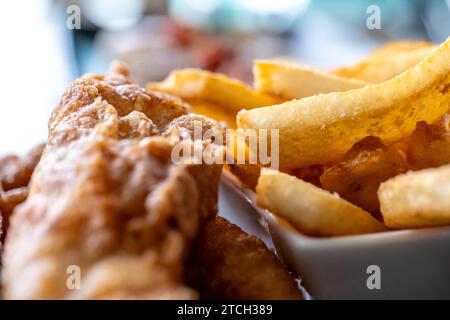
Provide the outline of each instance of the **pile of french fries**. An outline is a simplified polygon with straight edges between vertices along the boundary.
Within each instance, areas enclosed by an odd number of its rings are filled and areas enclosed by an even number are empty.
[[[325,71],[320,71],[283,59],[255,61],[253,87],[222,75],[194,69],[176,70],[162,82],[148,84],[151,89],[176,95],[190,103],[194,111],[225,122],[230,128],[247,129],[278,129],[280,169],[276,171],[257,164],[230,165],[228,169],[256,192],[258,205],[287,221],[300,232],[309,236],[328,237],[370,233],[397,229],[420,228],[450,225],[450,38],[439,46],[425,41],[401,41],[389,43],[353,66]]]

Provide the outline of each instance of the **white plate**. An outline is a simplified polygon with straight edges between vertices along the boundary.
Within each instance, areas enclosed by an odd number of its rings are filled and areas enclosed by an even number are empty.
[[[287,222],[260,208],[255,205],[255,193],[244,186],[228,173],[224,177],[224,181],[248,201],[264,220],[278,254],[290,270],[302,279],[302,283],[314,299],[450,299],[450,227],[416,230],[394,231],[374,234],[332,238],[312,238],[296,232]],[[379,274],[381,289],[369,289],[367,283],[371,284]],[[379,267],[379,273],[367,272],[370,266]]]

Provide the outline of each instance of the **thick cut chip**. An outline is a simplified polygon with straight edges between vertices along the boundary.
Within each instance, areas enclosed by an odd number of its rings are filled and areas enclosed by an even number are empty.
[[[251,87],[240,81],[223,75],[197,69],[184,69],[173,71],[163,82],[148,85],[150,89],[170,93],[176,95],[189,102],[205,102],[222,107],[227,112],[234,114],[244,108],[248,109],[271,105],[278,100],[266,94],[255,91]]]
[[[416,168],[420,169],[434,167],[438,167],[443,165],[450,164],[450,113],[441,119],[440,121],[433,125],[429,125],[425,122],[419,122],[409,141],[408,156],[408,161]]]
[[[359,80],[351,79],[317,71],[310,68],[283,61],[274,61],[256,61],[254,66],[255,88],[259,91],[278,96],[284,99],[288,100],[316,95],[315,94],[345,91],[366,86],[368,83]]]
[[[341,197],[371,213],[377,217],[379,214],[379,204],[377,193],[379,187],[381,183],[396,175],[404,173],[409,169],[405,157],[395,149],[384,144],[379,138],[370,136],[365,138],[354,145],[346,154],[341,162],[328,168],[320,177],[321,184],[323,188],[331,192],[337,192]]]
[[[450,38],[437,50],[416,66],[397,77],[381,84],[343,92],[325,94],[288,102],[278,105],[250,110],[244,110],[239,113],[237,119],[238,127],[246,129],[279,129],[280,164],[282,168],[300,168],[317,164],[324,164],[339,160],[352,145],[366,136],[378,136],[386,143],[397,141],[410,135],[415,129],[417,122],[422,121],[433,123],[447,113],[450,103]]]
[[[385,222],[388,227],[397,229],[410,228],[417,228],[450,225],[450,165],[438,168],[426,169],[421,171],[411,172],[396,177],[382,184],[378,192],[381,206],[381,211]]]
[[[311,184],[298,179],[289,175],[268,169],[263,169],[256,188],[258,205],[287,220],[297,229],[304,234],[315,236],[340,236],[378,232],[386,230],[384,225],[373,217],[368,213],[341,198],[336,194],[332,194]]]
[[[374,83],[380,83],[391,79],[414,66],[421,61],[427,56],[436,50],[437,46],[432,46],[430,47],[423,47],[410,51],[387,54],[387,50],[383,53],[376,54],[353,66],[333,70],[329,73],[339,76],[356,79],[363,81]]]

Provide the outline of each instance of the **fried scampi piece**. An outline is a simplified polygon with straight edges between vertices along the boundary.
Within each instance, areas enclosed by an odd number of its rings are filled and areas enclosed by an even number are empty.
[[[2,234],[0,238],[2,243],[5,237],[7,229],[9,225],[9,218],[15,207],[26,199],[28,192],[28,185],[35,167],[40,160],[45,144],[40,144],[27,153],[25,156],[21,157],[14,155],[7,156],[0,158],[0,213],[2,217],[2,221],[1,226]]]
[[[377,196],[377,192],[380,184],[388,179],[404,172],[408,171],[409,167],[403,155],[392,147],[386,145],[377,137],[369,136],[356,143],[347,153],[341,162],[326,169],[319,179],[323,188],[331,192],[337,192],[341,197],[371,213],[375,216],[379,216],[379,201]]]
[[[31,178],[34,169],[41,157],[45,144],[40,144],[29,151],[26,155],[22,157],[14,155],[6,156],[0,158],[0,183],[2,186],[4,191],[8,191],[10,190],[27,186]]]
[[[262,167],[261,165],[257,164],[237,164],[233,163],[228,165],[227,167],[231,173],[237,177],[244,185],[254,190],[255,190]]]
[[[122,69],[120,73],[107,76],[88,75],[74,82],[62,98],[49,123],[49,138],[44,154],[32,177],[28,199],[15,210],[8,233],[3,258],[4,268],[2,274],[5,298],[14,299],[186,299],[197,298],[196,292],[185,284],[183,278],[186,257],[203,216],[215,214],[216,205],[202,212],[201,179],[196,178],[191,164],[174,164],[171,159],[172,139],[158,135],[176,118],[187,113],[189,108],[179,100],[150,92],[129,83],[125,73]],[[82,277],[79,290],[69,290],[67,283],[67,271],[70,266],[80,267]],[[207,176],[212,174],[206,166],[202,173]],[[213,189],[218,187],[211,184],[219,179],[214,178],[209,186]],[[211,166],[215,173],[219,168]]]
[[[22,187],[5,191],[2,189],[0,184],[0,212],[1,220],[0,227],[1,225],[0,234],[0,239],[2,244],[5,238],[9,225],[9,221],[10,217],[16,206],[26,200],[28,193],[28,187]]]
[[[408,156],[408,161],[414,168],[421,169],[435,167],[439,167],[450,163],[450,114],[446,114],[437,124],[430,125],[425,122],[419,122],[409,141]]]
[[[238,227],[221,217],[216,217],[208,222],[201,230],[193,248],[187,273],[188,282],[199,291],[201,298],[211,300],[218,299],[233,300],[302,299],[302,295],[295,282],[273,253],[265,245],[261,240],[247,234]]]

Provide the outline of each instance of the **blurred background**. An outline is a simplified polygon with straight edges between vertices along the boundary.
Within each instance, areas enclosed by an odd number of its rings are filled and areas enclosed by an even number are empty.
[[[38,142],[45,140],[47,132],[46,123],[61,94],[73,79],[87,72],[104,72],[112,59],[121,59],[129,65],[135,81],[141,84],[162,79],[174,68],[197,67],[228,74],[251,83],[252,59],[287,56],[318,68],[328,68],[351,64],[385,42],[396,39],[428,39],[440,43],[450,35],[450,0],[219,0],[12,0],[2,2],[0,13],[0,33],[3,44],[0,53],[1,87],[0,124],[0,152],[23,152]],[[372,29],[367,27],[369,5],[377,5],[380,9],[381,29]]]

